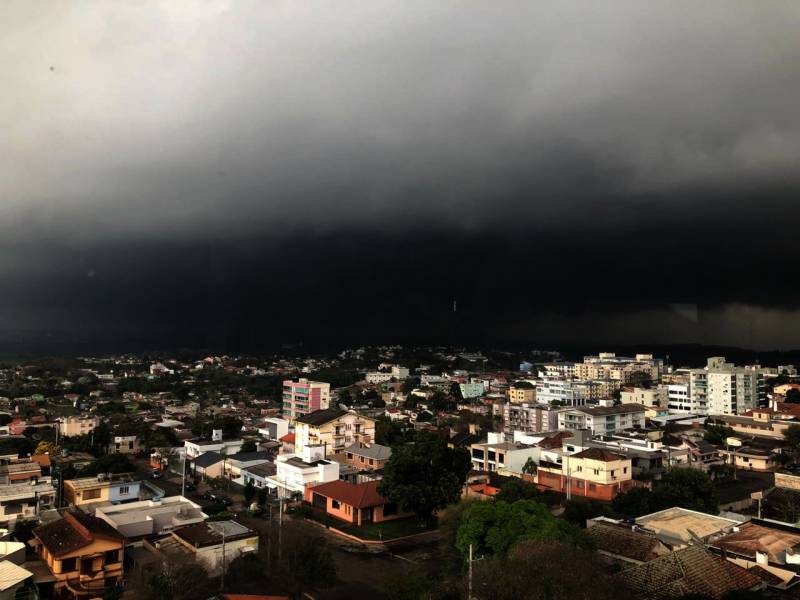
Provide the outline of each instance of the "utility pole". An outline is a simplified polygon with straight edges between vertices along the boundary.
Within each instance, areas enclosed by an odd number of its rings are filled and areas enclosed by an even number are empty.
[[[273,504],[269,503],[269,517],[267,533],[267,572],[271,577],[271,545],[272,509],[272,505]]]
[[[278,562],[280,563],[282,559],[282,530],[283,498],[283,494],[284,490],[281,487],[279,494],[279,515],[278,538]],[[284,484],[285,486],[285,479]]]
[[[224,588],[225,577],[226,565],[226,537],[225,532],[224,523],[221,524],[222,536],[222,569],[220,590],[222,591]]]
[[[182,482],[181,495],[185,498],[185,486],[186,464],[186,452],[185,447],[182,453]]]
[[[468,572],[468,591],[467,600],[472,600],[473,571],[473,544],[469,544],[469,549]]]

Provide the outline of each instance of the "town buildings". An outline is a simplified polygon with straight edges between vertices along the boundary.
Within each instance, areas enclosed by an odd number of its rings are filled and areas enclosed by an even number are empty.
[[[536,433],[558,429],[558,422],[559,408],[547,405],[532,403],[526,403],[518,404],[509,402],[504,404],[502,409],[503,423],[503,431],[510,436],[516,431],[520,431],[524,433]]]
[[[355,484],[338,480],[307,487],[305,491],[305,500],[313,506],[344,522],[359,526],[374,523],[380,523],[410,516],[410,513],[402,513],[396,504],[388,501],[377,492],[379,481],[371,481]]]
[[[100,423],[99,418],[94,416],[72,416],[62,418],[59,422],[59,434],[62,436],[70,437],[88,434]]]
[[[127,502],[139,500],[139,495],[141,482],[133,473],[123,473],[119,474],[101,474],[96,476],[64,480],[64,499],[75,507],[94,506],[104,503]]]

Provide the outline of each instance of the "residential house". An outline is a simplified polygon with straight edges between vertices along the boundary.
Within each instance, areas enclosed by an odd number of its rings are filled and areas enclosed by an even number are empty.
[[[20,460],[14,462],[0,465],[0,485],[4,485],[16,483],[28,483],[38,481],[42,476],[41,467],[39,462],[31,460]]]
[[[240,452],[244,441],[240,439],[223,441],[222,439],[209,441],[184,441],[184,450],[186,454],[187,460],[193,459],[202,454],[208,452],[216,452],[222,455],[231,455]]]
[[[160,538],[144,540],[143,547],[153,553],[165,562],[193,560],[202,566],[213,578],[222,572],[223,565],[228,565],[237,558],[244,555],[257,552],[259,545],[257,532],[233,520],[227,521],[205,522],[192,524],[175,529],[169,534]]]
[[[769,450],[744,445],[739,447],[721,448],[718,453],[723,457],[725,464],[734,465],[736,469],[765,472],[766,471],[774,471],[778,466],[776,454]]]
[[[305,494],[305,500],[313,506],[342,521],[359,526],[371,523],[379,523],[409,516],[409,513],[401,513],[395,503],[390,502],[377,492],[379,481],[371,481],[355,484],[338,480],[306,487]]]
[[[0,563],[0,600],[38,600],[38,592],[33,580],[34,573],[9,560],[2,560]]]
[[[156,534],[165,534],[176,528],[205,521],[208,517],[201,509],[200,505],[182,496],[171,496],[156,500],[148,500],[123,504],[99,507],[95,511],[95,516],[105,521],[124,536],[128,541]]]
[[[223,457],[220,453],[213,452],[206,452],[194,458],[191,462],[191,467],[195,475],[211,479],[222,477],[223,469]]]
[[[33,545],[55,580],[53,585],[55,594],[76,599],[87,599],[101,597],[105,590],[117,584],[123,578],[123,553],[125,541],[124,536],[102,519],[78,511],[64,513],[61,519],[39,526],[33,530]]]
[[[294,493],[304,493],[306,486],[338,480],[340,476],[340,466],[338,462],[326,459],[325,446],[306,446],[300,454],[280,455],[275,460],[276,474],[268,477],[267,487],[276,490],[278,494],[283,496]]]
[[[63,484],[64,499],[75,507],[91,508],[104,503],[130,502],[139,500],[141,482],[134,473],[121,473],[119,474],[102,474],[95,476],[65,480]]]
[[[268,488],[268,478],[277,474],[277,469],[274,462],[266,462],[247,467],[241,469],[241,473],[243,480],[243,484],[246,485],[251,481],[255,487],[259,489]]]
[[[272,418],[265,418],[263,422],[258,429],[259,434],[270,440],[280,440],[281,438],[289,433],[289,421],[277,417]]]
[[[375,435],[375,420],[351,411],[345,411],[338,409],[324,409],[297,417],[294,421],[295,427],[295,451],[300,454],[307,445],[323,445],[333,454],[343,452],[346,447],[351,445],[355,442],[371,442]]]
[[[473,444],[470,448],[470,452],[473,469],[478,471],[493,472],[507,472],[520,473],[529,458],[534,459],[538,458],[539,449],[535,447],[516,442],[506,442],[503,434],[489,433],[489,442]]]
[[[222,476],[244,486],[245,483],[242,471],[246,468],[262,464],[269,463],[273,453],[268,451],[256,451],[258,452],[239,453],[223,458],[223,472]]]
[[[49,481],[40,481],[36,483],[17,483],[0,486],[0,524],[5,526],[17,519],[35,518],[41,510],[53,508],[55,502],[56,490]]]
[[[139,441],[138,436],[134,435],[129,435],[125,436],[114,436],[109,446],[109,453],[131,454],[135,454],[144,450]]]
[[[336,456],[337,459],[361,470],[379,470],[383,468],[391,456],[392,452],[391,447],[376,444],[356,442],[344,449],[344,452]]]

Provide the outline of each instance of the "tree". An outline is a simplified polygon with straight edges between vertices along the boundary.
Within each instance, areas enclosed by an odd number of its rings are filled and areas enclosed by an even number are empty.
[[[736,434],[732,428],[722,425],[718,425],[711,422],[707,421],[704,427],[705,429],[704,440],[715,445],[724,445],[727,438]]]
[[[208,598],[211,587],[211,580],[203,567],[196,563],[171,563],[167,562],[163,569],[155,573],[148,571],[144,572],[139,580],[134,584],[137,589],[136,597],[145,600],[204,600]]]
[[[788,390],[785,396],[785,402],[792,403],[800,403],[800,390],[793,388]]]
[[[248,479],[246,486],[245,484],[243,495],[244,494],[245,503],[248,507],[251,504],[256,494],[256,490],[252,479]]]
[[[38,443],[38,444],[34,452],[37,455],[41,455],[48,454],[52,456],[57,456],[60,452],[60,447],[55,445],[55,443],[46,441],[42,441]]]
[[[450,504],[458,501],[464,483],[471,467],[470,457],[466,450],[448,448],[445,440],[427,432],[419,432],[414,443],[394,448],[391,456],[384,469],[384,476],[379,484],[378,491],[389,500],[398,504],[402,510],[414,512],[421,520],[428,520],[434,512]]]
[[[116,453],[100,457],[85,467],[80,470],[80,476],[85,477],[96,475],[102,473],[119,473],[134,472],[135,468],[126,455]]]
[[[539,500],[541,495],[536,485],[515,477],[510,479],[502,485],[499,493],[495,496],[495,500],[513,503],[519,500]]]
[[[267,488],[259,488],[257,491],[257,501],[259,505],[263,506],[266,504],[268,491],[267,493]]]
[[[795,460],[796,461],[800,455],[800,425],[794,424],[788,427],[784,432],[784,441],[787,449]]]
[[[292,592],[293,597],[299,599],[303,597],[303,592],[312,586],[317,587],[327,587],[335,582],[337,577],[336,567],[332,555],[321,539],[312,537],[296,540],[296,544],[285,553],[285,560],[284,569],[287,582]]]
[[[627,596],[602,566],[592,553],[561,542],[544,542],[525,540],[518,543],[507,557],[498,556],[475,562],[474,589],[475,595],[483,600],[612,600]]]
[[[522,468],[522,473],[525,474],[532,475],[536,473],[538,468],[537,464],[532,457],[528,457],[525,463]]]
[[[653,504],[652,492],[648,488],[636,487],[617,495],[612,502],[612,507],[617,512],[632,517],[637,517],[654,512],[652,508]]]
[[[238,593],[257,593],[262,592],[267,584],[265,576],[266,572],[266,565],[263,559],[256,554],[246,554],[233,559],[227,566],[225,584],[225,588],[230,591],[234,591]]]
[[[656,482],[653,491],[643,488],[634,488],[617,496],[612,503],[613,508],[618,512],[631,516],[639,516],[675,506],[716,515],[719,511],[718,495],[714,483],[706,473],[695,469],[687,468],[674,468],[664,475],[660,481]]]
[[[545,504],[531,500],[520,500],[513,503],[502,501],[484,501],[471,506],[465,510],[457,535],[456,544],[463,556],[467,556],[471,545],[475,556],[505,555],[520,540],[555,541],[574,543],[583,541],[579,529],[566,521],[555,517]]]
[[[251,440],[248,440],[243,442],[240,452],[244,453],[255,452],[257,451],[257,446],[255,442]]]

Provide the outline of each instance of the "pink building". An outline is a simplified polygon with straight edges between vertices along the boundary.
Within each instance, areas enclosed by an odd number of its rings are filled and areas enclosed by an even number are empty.
[[[298,381],[287,380],[283,382],[283,414],[285,418],[292,419],[315,411],[329,408],[330,400],[330,383],[310,381],[302,377]]]

